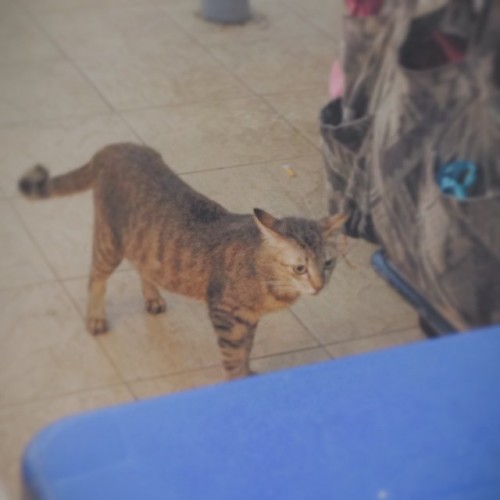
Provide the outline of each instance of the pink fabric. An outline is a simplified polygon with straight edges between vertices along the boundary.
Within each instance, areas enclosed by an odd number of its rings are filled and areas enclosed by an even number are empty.
[[[355,17],[366,17],[377,14],[380,10],[383,4],[383,0],[344,0],[349,15]],[[329,94],[331,99],[333,100],[343,96],[344,92],[345,81],[342,66],[338,61],[335,61],[331,69],[329,80]]]
[[[357,17],[366,17],[370,16],[375,15],[379,12],[383,4],[383,0],[345,0],[345,4],[348,12],[350,16]]]
[[[436,30],[433,34],[434,39],[439,45],[445,54],[448,61],[454,63],[461,61],[465,56],[464,50],[457,46],[453,43],[452,39],[448,38],[445,34],[441,32]]]
[[[344,75],[341,64],[337,61],[335,61],[331,69],[329,80],[329,94],[331,99],[333,100],[343,96],[344,90]]]

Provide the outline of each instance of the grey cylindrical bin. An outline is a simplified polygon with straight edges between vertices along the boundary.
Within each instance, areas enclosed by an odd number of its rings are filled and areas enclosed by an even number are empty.
[[[249,0],[202,0],[202,14],[204,18],[210,21],[220,23],[243,23],[249,20],[250,16]]]

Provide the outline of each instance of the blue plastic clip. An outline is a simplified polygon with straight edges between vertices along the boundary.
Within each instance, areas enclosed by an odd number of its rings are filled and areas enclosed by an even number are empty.
[[[462,200],[468,197],[470,189],[475,183],[477,178],[477,165],[471,162],[463,160],[457,160],[439,167],[439,169],[436,175],[436,181],[443,193],[457,198]]]

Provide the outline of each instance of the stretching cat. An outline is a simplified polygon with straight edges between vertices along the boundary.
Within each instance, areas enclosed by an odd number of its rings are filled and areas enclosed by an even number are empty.
[[[322,289],[329,278],[335,264],[336,251],[334,238],[345,222],[345,216],[340,214],[316,221],[293,217],[277,219],[260,209],[255,209],[253,215],[234,214],[192,189],[167,167],[158,153],[148,147],[125,143],[108,146],[99,151],[87,164],[69,173],[51,178],[44,166],[35,166],[19,182],[20,191],[29,198],[38,199],[71,194],[93,188],[95,211],[95,221],[87,319],[88,330],[94,335],[107,331],[104,299],[107,279],[125,257],[134,264],[141,277],[146,310],[152,314],[165,312],[166,304],[159,292],[158,287],[206,301],[211,321],[216,332],[224,366],[229,379],[250,375],[249,356],[258,322],[264,314],[291,306],[302,293],[314,295]]]

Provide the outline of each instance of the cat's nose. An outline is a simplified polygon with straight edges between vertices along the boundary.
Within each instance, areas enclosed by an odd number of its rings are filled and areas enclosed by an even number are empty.
[[[311,275],[309,280],[309,284],[311,288],[311,294],[316,295],[320,292],[324,285],[324,282],[321,276],[318,273],[317,277],[316,275]]]

